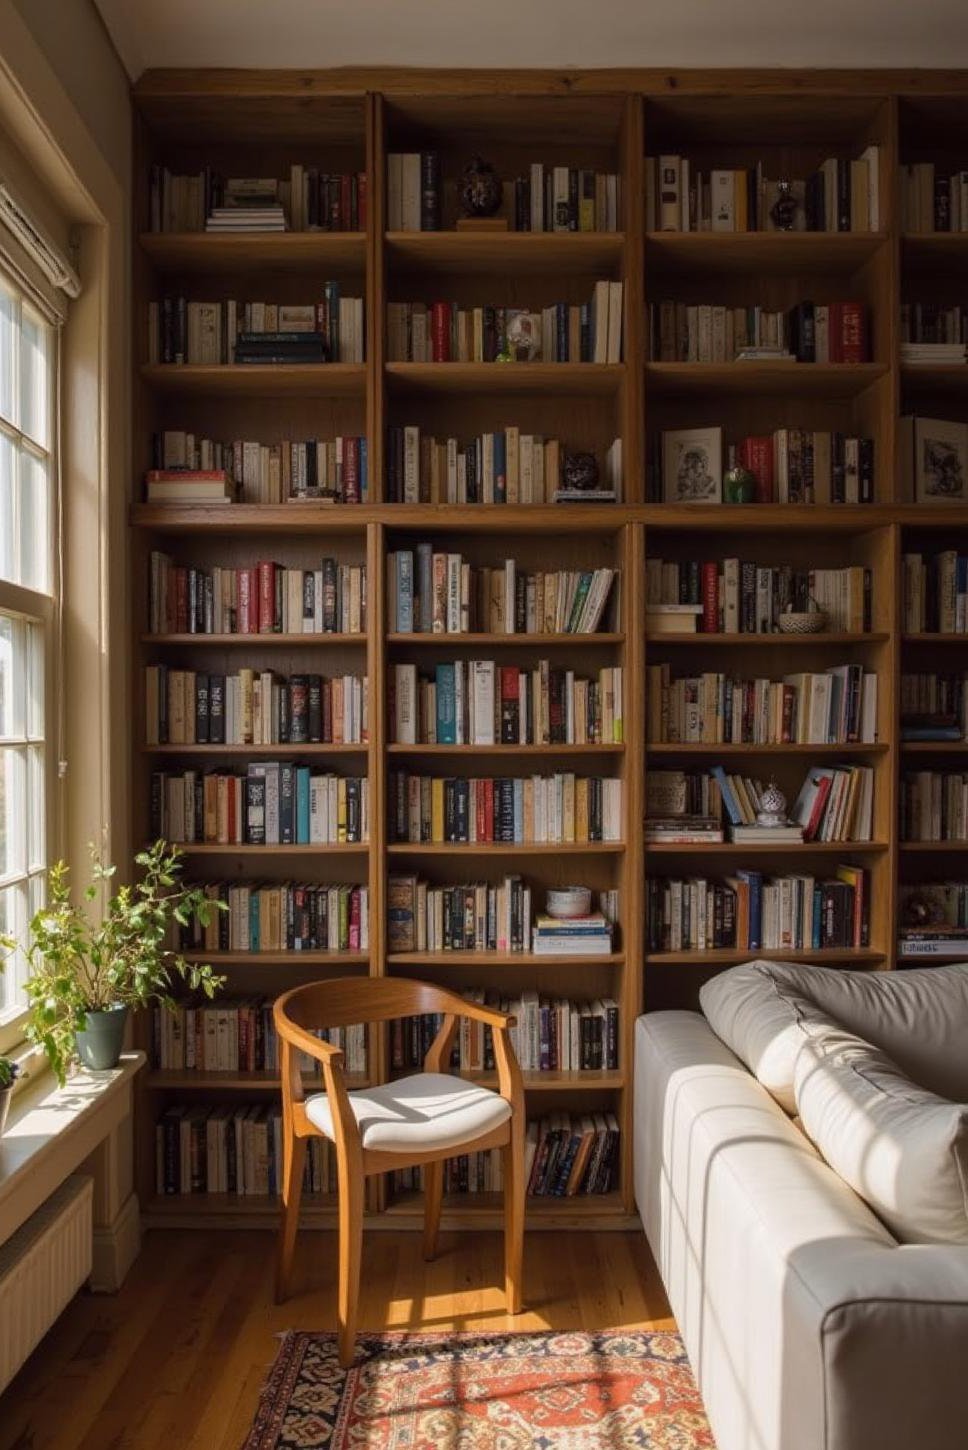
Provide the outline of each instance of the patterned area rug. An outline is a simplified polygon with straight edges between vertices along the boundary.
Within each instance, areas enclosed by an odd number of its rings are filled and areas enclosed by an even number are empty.
[[[287,1333],[262,1395],[255,1423],[241,1450],[716,1450],[680,1337],[671,1333],[607,1333],[561,1332],[433,1335],[404,1333],[360,1334],[356,1364],[347,1372],[338,1367],[334,1334]]]

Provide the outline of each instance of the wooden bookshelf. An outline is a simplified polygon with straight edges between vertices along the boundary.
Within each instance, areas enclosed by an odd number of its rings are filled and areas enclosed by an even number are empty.
[[[192,878],[363,883],[370,892],[369,948],[362,952],[218,952],[208,955],[236,995],[268,994],[325,974],[409,975],[510,996],[527,988],[617,999],[622,1016],[618,1070],[527,1075],[528,1112],[614,1110],[623,1132],[619,1186],[605,1197],[528,1200],[530,1227],[619,1227],[633,1222],[631,1062],[634,1018],[645,1006],[694,1006],[700,980],[752,955],[741,950],[644,952],[645,882],[678,871],[718,876],[741,865],[831,871],[839,861],[865,865],[872,885],[869,947],[754,953],[812,964],[879,970],[894,967],[900,888],[964,869],[964,843],[900,843],[896,823],[900,771],[965,756],[968,742],[903,742],[898,700],[902,672],[957,669],[966,636],[904,632],[900,557],[910,549],[968,548],[968,505],[927,512],[902,496],[896,442],[902,413],[968,420],[968,367],[901,365],[898,318],[901,300],[960,300],[968,234],[901,234],[896,180],[901,162],[953,157],[968,145],[968,72],[435,72],[386,69],[372,72],[148,71],[135,86],[131,731],[133,838],[148,836],[152,768],[295,758],[369,777],[370,841],[348,846],[259,847],[200,844],[187,848]],[[463,747],[394,744],[387,724],[386,675],[389,664],[481,657],[532,668],[540,658],[587,675],[608,664],[625,671],[623,743]],[[645,670],[667,660],[682,674],[705,668],[771,677],[855,661],[878,673],[877,740],[840,746],[679,744],[646,741]],[[425,539],[483,564],[514,556],[527,568],[578,568],[603,559],[620,571],[619,608],[601,633],[410,635],[386,628],[386,556]],[[789,792],[812,760],[871,765],[875,776],[874,841],[781,846],[643,844],[645,784],[649,769],[700,769],[721,759],[732,770],[774,775]],[[240,666],[368,675],[369,742],[348,746],[146,746],[142,673],[148,663],[230,671]],[[875,503],[868,505],[693,507],[647,502],[646,461],[662,429],[715,425],[730,438],[786,426],[858,433],[875,438]],[[387,952],[386,877],[407,868],[438,882],[521,873],[536,891],[577,880],[621,891],[620,929],[608,956],[486,952]],[[623,780],[623,839],[584,846],[437,846],[387,842],[387,772],[403,767],[429,774],[605,773]],[[510,424],[598,452],[622,438],[625,489],[620,504],[464,506],[387,503],[386,429],[410,423],[463,437]],[[650,634],[646,624],[644,570],[647,556],[707,560],[733,556],[806,568],[863,563],[873,577],[873,628],[863,635]],[[645,232],[644,156],[688,154],[699,167],[763,165],[768,176],[805,175],[831,154],[855,157],[870,143],[880,147],[878,232]],[[266,557],[303,566],[323,554],[368,567],[368,628],[364,634],[147,634],[143,597],[151,548],[184,562],[238,567]],[[585,300],[598,277],[625,284],[624,351],[620,364],[387,362],[386,302],[415,299]],[[152,434],[168,427],[220,439],[366,436],[370,495],[364,503],[164,507],[141,502]],[[188,366],[145,362],[147,302],[166,294],[307,301],[328,277],[365,299],[366,362],[279,366]],[[649,362],[644,308],[651,300],[710,298],[734,306],[859,297],[869,309],[874,350],[865,364]],[[361,232],[217,235],[148,232],[148,168],[285,176],[291,162],[366,174],[369,225]],[[455,177],[478,150],[511,182],[534,160],[619,173],[622,193],[617,232],[570,234],[456,231]],[[271,1101],[274,1074],[145,1073],[137,1124],[136,1179],[148,1221],[167,1225],[274,1226],[274,1200],[156,1195],[154,1121],[171,1101]],[[388,232],[384,181],[388,151],[437,149],[445,188],[442,231]],[[375,1180],[368,1188],[368,1225],[419,1227],[422,1201]],[[500,1197],[448,1198],[444,1226],[492,1227],[500,1223]],[[370,1032],[367,1081],[391,1077],[386,1033]],[[309,1197],[306,1222],[332,1227],[333,1199]]]

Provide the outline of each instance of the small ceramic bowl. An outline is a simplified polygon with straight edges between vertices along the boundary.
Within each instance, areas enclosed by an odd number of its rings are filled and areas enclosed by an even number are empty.
[[[566,919],[588,915],[591,907],[591,889],[583,886],[570,886],[557,889],[550,889],[547,894],[546,908],[549,915],[561,919]]]
[[[786,634],[812,634],[825,631],[827,623],[827,614],[823,611],[811,611],[809,612],[788,612],[780,615],[778,619],[779,632]]]

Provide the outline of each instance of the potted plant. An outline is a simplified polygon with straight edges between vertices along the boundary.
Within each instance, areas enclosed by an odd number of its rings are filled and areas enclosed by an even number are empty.
[[[0,1136],[2,1136],[5,1126],[15,1080],[19,1072],[19,1066],[9,1058],[0,1055]]]
[[[26,985],[29,1011],[26,1036],[42,1047],[62,1087],[75,1054],[90,1069],[106,1069],[118,1065],[128,1011],[155,1003],[171,1008],[174,1004],[171,992],[175,977],[211,998],[223,982],[208,965],[190,963],[167,945],[173,924],[207,923],[215,903],[200,890],[179,884],[181,852],[161,839],[135,857],[143,875],[135,884],[121,886],[107,901],[100,919],[92,909],[105,884],[115,875],[115,866],[104,864],[93,847],[91,879],[84,891],[86,909],[72,900],[67,866],[59,861],[49,872],[48,901],[31,919],[26,954],[30,970]]]

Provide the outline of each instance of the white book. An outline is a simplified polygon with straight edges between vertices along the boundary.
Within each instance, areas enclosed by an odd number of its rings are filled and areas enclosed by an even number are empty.
[[[680,229],[681,219],[681,165],[679,155],[660,155],[658,159],[658,190],[659,194],[658,221],[660,231],[676,231]]]
[[[622,354],[623,304],[623,282],[609,281],[608,286],[608,328],[607,363],[620,363]]]
[[[417,713],[416,708],[417,676],[417,666],[412,664],[395,665],[394,684],[394,718],[395,742],[402,744],[416,744]]]
[[[731,170],[716,169],[710,172],[711,217],[711,231],[716,232],[733,232],[735,228],[735,173]]]
[[[472,685],[473,731],[469,744],[486,746],[495,744],[494,718],[495,714],[495,663],[491,660],[475,660],[470,662]]]
[[[402,160],[402,230],[410,232],[419,232],[421,228],[421,160],[420,153],[404,153]]]

